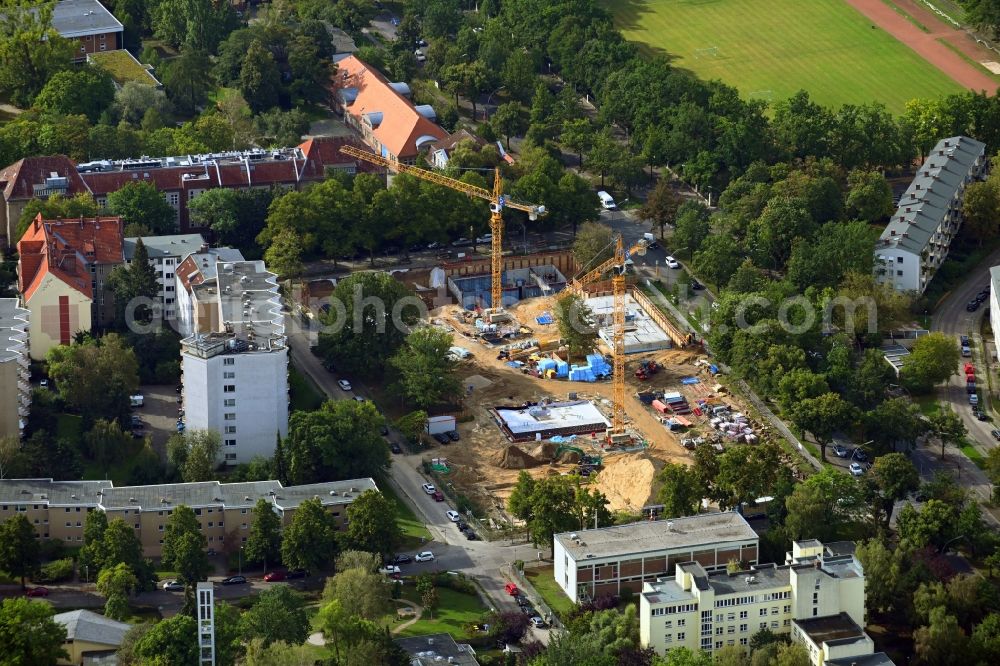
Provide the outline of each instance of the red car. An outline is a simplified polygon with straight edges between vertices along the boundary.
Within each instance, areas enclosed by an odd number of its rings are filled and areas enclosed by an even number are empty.
[[[433,499],[438,502],[443,502],[445,499],[444,495],[439,491],[435,491],[432,495]]]
[[[518,587],[513,583],[507,583],[505,586],[505,590],[508,595],[512,596],[516,596],[520,593]]]
[[[28,597],[47,597],[49,594],[49,590],[44,587],[33,587],[35,588],[28,589],[25,594]]]
[[[278,582],[286,580],[286,576],[285,572],[281,571],[273,571],[264,575],[264,580],[268,582]]]

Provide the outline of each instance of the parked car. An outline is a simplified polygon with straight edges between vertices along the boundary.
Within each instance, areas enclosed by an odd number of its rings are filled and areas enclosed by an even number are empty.
[[[974,393],[970,395],[969,396],[969,402],[973,407],[977,407],[979,403],[978,395]]]
[[[356,395],[353,398],[354,401],[361,402],[366,402],[367,399],[362,396]]]
[[[222,585],[229,585],[246,584],[247,580],[245,576],[239,575],[225,577],[221,582]]]
[[[864,472],[864,468],[859,463],[855,462],[850,464],[850,473],[854,476],[861,476]]]
[[[444,502],[445,498],[442,492],[437,490],[432,493],[432,497],[435,501],[440,502]]]
[[[460,435],[457,430],[453,430],[443,433],[452,441],[460,441]]]
[[[530,621],[533,626],[537,628],[544,628],[546,625],[544,621],[541,617],[536,615],[530,618]]]
[[[428,44],[425,39],[419,37],[416,41],[416,46],[419,47],[426,47],[429,45]]]
[[[474,531],[470,528],[462,531],[463,535],[465,536],[467,540],[472,541],[478,540],[478,537]]]
[[[961,335],[960,338],[960,346],[965,347],[969,346],[969,337],[966,335]]]
[[[435,241],[428,244],[426,247],[427,250],[433,250],[437,249],[441,247],[440,243],[439,243]]]
[[[971,355],[971,350],[969,346],[963,346],[961,349],[961,353],[962,357],[970,357]]]
[[[446,514],[449,520],[456,523],[461,519],[459,513],[453,510],[447,510]]]
[[[162,585],[162,590],[167,591],[183,591],[185,586],[176,580],[167,580]]]
[[[476,243],[483,244],[487,244],[492,243],[492,239],[493,237],[492,233],[488,233],[476,238]]]
[[[130,407],[135,408],[140,408],[144,406],[144,396],[141,394],[135,394],[130,396]]]
[[[392,17],[389,22],[394,26],[399,26],[400,22],[400,19],[396,17]]]
[[[393,454],[401,454],[402,450],[399,446],[399,445],[394,442],[390,444],[390,449]]]
[[[342,390],[347,391],[351,391],[352,387],[351,383],[347,379],[338,380],[338,385]]]
[[[674,269],[678,269],[681,267],[679,262],[672,256],[668,255],[665,259],[665,263],[668,268]]]
[[[433,484],[426,483],[421,485],[424,492],[431,495],[435,493],[437,489]]]
[[[973,312],[977,311],[980,305],[980,302],[976,300],[973,300],[968,303],[966,308],[968,312]]]
[[[473,241],[464,237],[460,237],[460,238],[450,244],[454,247],[462,247],[471,246],[473,243]]]
[[[414,52],[415,57],[418,62],[426,62],[426,57],[421,49],[416,49]],[[435,249],[429,246],[428,246],[428,249]]]
[[[844,446],[840,444],[836,444],[833,449],[834,454],[838,457],[842,458],[846,458],[848,454],[848,450]]]
[[[39,383],[41,389],[46,389],[46,391],[49,387],[49,380],[47,379],[41,379]]]
[[[264,580],[267,582],[280,582],[286,580],[286,575],[284,571],[273,571],[264,575]]]
[[[861,462],[867,461],[867,455],[864,450],[860,448],[856,448],[853,453],[852,458]]]
[[[988,421],[989,417],[986,413],[982,411],[977,409],[978,410],[974,410],[974,414],[979,421]]]
[[[49,596],[49,591],[47,587],[37,586],[29,589],[24,593],[28,597],[45,597]]]
[[[990,293],[989,289],[984,289],[977,294],[976,299],[978,302],[982,303],[988,300]]]
[[[1000,429],[994,429],[991,431],[991,435],[998,441],[1000,441]]]
[[[416,562],[429,562],[434,561],[435,557],[432,551],[424,551],[417,554],[414,558]]]
[[[505,586],[505,591],[508,595],[516,597],[519,596],[520,592],[518,588],[514,583],[508,582]]]
[[[392,563],[395,564],[404,564],[412,562],[412,558],[408,555],[404,554],[399,554],[394,557]]]
[[[447,434],[443,433],[436,433],[431,436],[434,440],[443,445],[449,444],[452,440]]]
[[[532,605],[526,605],[521,607],[523,613],[530,618],[537,615],[537,611]]]
[[[693,290],[698,291],[704,289],[704,286],[699,282],[695,279],[691,279],[690,285]]]
[[[522,605],[530,603],[526,596],[520,593],[515,596],[515,601],[518,605]]]
[[[387,575],[400,574],[401,572],[400,567],[395,565],[388,565],[379,569],[379,573]]]

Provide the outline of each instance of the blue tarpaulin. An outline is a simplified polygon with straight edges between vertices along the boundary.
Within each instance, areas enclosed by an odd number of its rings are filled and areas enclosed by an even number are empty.
[[[719,370],[717,366],[713,364],[709,366],[709,370],[712,375],[717,374]]]
[[[554,320],[550,313],[546,312],[536,318],[536,323],[540,325],[548,325],[554,323]]]
[[[681,383],[685,385],[691,385],[700,383],[700,379],[693,377],[686,377],[681,379]]]
[[[523,367],[524,363],[520,361],[509,361],[505,364],[515,369]]]

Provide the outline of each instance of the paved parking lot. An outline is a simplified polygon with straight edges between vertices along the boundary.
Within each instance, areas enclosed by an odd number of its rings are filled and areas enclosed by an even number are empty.
[[[170,436],[176,432],[176,422],[180,408],[178,401],[180,397],[173,385],[143,385],[140,390],[144,397],[144,407],[133,410],[134,414],[140,416],[144,432],[152,437],[154,449],[161,455],[165,455],[166,443]]]

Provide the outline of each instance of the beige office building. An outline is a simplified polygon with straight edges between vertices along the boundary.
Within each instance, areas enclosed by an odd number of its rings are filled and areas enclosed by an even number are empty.
[[[164,530],[173,510],[182,504],[193,509],[207,542],[207,547],[222,552],[234,552],[246,541],[252,521],[252,509],[260,498],[268,501],[284,525],[288,525],[300,504],[307,499],[317,498],[335,519],[338,529],[345,529],[347,522],[346,508],[365,490],[379,490],[371,478],[284,487],[279,481],[265,481],[223,484],[216,481],[208,482],[116,487],[109,481],[54,481],[50,479],[28,479],[0,480],[0,522],[18,513],[24,514],[33,525],[41,539],[59,539],[70,545],[82,545],[86,514],[95,509],[104,511],[109,519],[120,518],[136,530],[147,557],[160,557]]]

